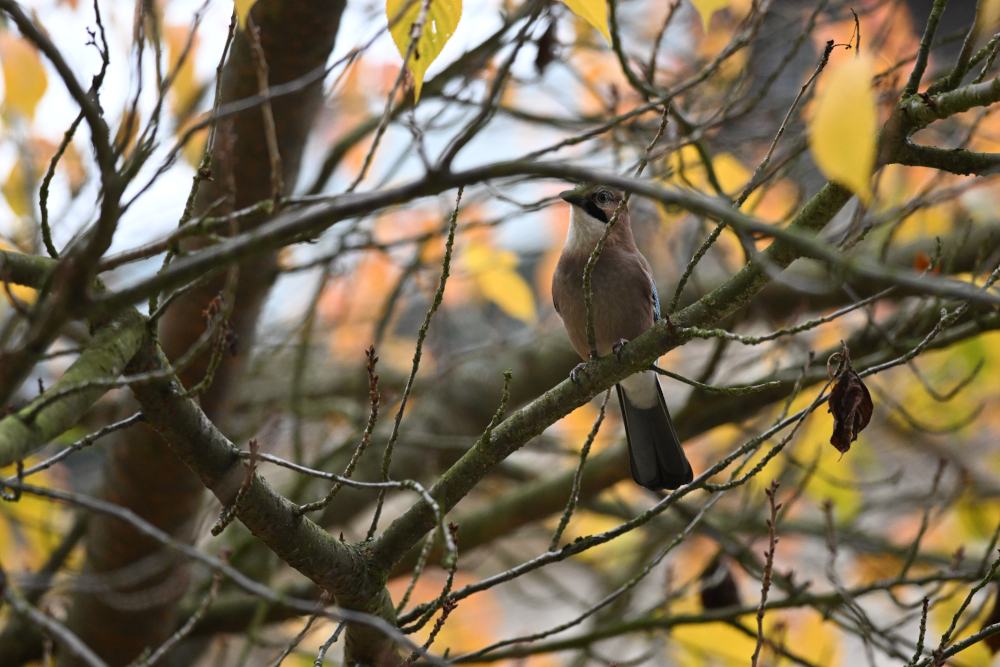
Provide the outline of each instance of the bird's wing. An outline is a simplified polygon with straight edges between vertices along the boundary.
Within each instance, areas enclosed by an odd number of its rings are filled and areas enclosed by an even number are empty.
[[[661,316],[661,309],[656,286],[654,281],[650,275],[650,283],[652,291],[653,318],[654,322],[659,320]]]

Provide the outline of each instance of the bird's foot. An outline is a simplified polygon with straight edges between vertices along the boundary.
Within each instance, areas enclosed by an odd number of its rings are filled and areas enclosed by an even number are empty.
[[[612,345],[612,351],[615,355],[619,362],[622,360],[621,354],[622,355],[623,348],[630,342],[626,339],[623,338],[618,341]]]
[[[573,383],[579,386],[581,383],[580,376],[581,374],[589,376],[586,362],[581,362],[570,371],[569,377]]]

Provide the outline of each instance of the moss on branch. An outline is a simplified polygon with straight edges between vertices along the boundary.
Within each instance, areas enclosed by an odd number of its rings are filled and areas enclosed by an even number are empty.
[[[91,342],[59,380],[40,396],[18,412],[0,420],[0,467],[7,466],[24,457],[32,450],[50,441],[77,424],[84,415],[109,389],[105,381],[117,378],[135,353],[146,334],[144,319],[132,308],[122,311],[114,318],[95,332]],[[69,388],[83,388],[60,395]]]

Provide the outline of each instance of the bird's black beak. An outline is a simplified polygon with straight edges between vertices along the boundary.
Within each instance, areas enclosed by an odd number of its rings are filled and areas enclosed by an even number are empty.
[[[586,198],[580,195],[574,190],[568,190],[560,193],[559,197],[570,204],[584,209],[588,201]]]

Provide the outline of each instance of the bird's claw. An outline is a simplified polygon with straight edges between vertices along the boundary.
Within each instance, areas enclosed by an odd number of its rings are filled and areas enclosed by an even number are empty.
[[[622,351],[629,341],[623,338],[618,341],[612,345],[612,351],[615,355],[619,362],[622,360]]]
[[[570,371],[569,377],[573,383],[579,386],[581,383],[580,378],[580,374],[588,375],[586,362],[581,362],[575,367]]]

